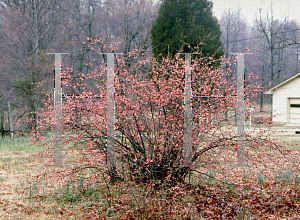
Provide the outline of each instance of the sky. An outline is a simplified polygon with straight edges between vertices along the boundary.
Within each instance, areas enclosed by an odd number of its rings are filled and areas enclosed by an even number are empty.
[[[244,16],[247,22],[251,24],[254,20],[256,16],[259,17],[259,9],[262,9],[262,17],[265,17],[268,12],[270,17],[271,11],[271,5],[273,2],[273,14],[275,18],[283,20],[287,15],[290,20],[296,20],[300,23],[300,0],[210,0],[214,3],[213,10],[214,15],[220,20],[220,18],[225,9],[231,8],[234,9],[241,8],[242,15]]]

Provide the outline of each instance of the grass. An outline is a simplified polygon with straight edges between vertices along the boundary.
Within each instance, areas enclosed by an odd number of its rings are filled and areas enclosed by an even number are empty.
[[[41,147],[36,148],[29,145],[26,138],[21,137],[14,140],[6,139],[0,141],[0,216],[7,216],[7,219],[218,219],[217,216],[221,216],[219,219],[248,219],[252,218],[261,219],[268,219],[265,214],[282,218],[288,216],[292,219],[298,219],[291,217],[289,213],[272,214],[271,210],[283,210],[291,200],[293,205],[289,209],[294,210],[295,206],[300,204],[300,195],[297,190],[299,186],[299,178],[288,171],[274,172],[273,176],[276,181],[272,182],[264,175],[263,171],[256,169],[249,170],[232,167],[225,167],[225,177],[220,173],[205,170],[205,175],[200,175],[196,172],[191,173],[185,186],[180,190],[172,192],[166,189],[156,190],[148,190],[145,185],[138,185],[131,182],[125,182],[117,186],[100,182],[88,186],[79,181],[72,181],[65,185],[60,185],[47,176],[42,182],[34,183],[32,177],[42,171],[50,172],[52,168],[47,168],[45,160],[31,155],[42,149]],[[281,138],[280,141],[291,146],[295,150],[300,152],[299,139],[287,138]]]
[[[40,147],[35,148],[35,147],[29,145],[29,142],[27,137],[19,137],[17,138],[12,139],[8,138],[2,139],[0,137],[0,150],[20,151],[31,152],[38,152],[42,150],[42,148]]]
[[[291,149],[300,153],[300,139],[298,138],[285,138],[283,137],[278,140],[278,141],[283,144],[287,144],[286,145],[290,146]]]

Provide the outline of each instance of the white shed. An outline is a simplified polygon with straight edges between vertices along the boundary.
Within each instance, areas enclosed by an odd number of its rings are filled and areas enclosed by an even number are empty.
[[[300,125],[300,72],[281,83],[275,86],[269,90],[264,93],[273,95],[272,99],[273,123],[287,124],[294,125]]]

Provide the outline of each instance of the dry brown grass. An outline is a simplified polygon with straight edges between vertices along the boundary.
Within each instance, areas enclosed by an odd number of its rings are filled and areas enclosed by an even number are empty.
[[[239,168],[232,165],[226,165],[212,178],[196,173],[191,177],[190,182],[183,190],[184,194],[176,197],[169,197],[168,191],[159,191],[159,196],[152,191],[147,191],[143,185],[135,185],[129,182],[124,184],[120,189],[111,186],[107,187],[104,183],[98,183],[92,186],[93,190],[91,193],[77,194],[78,190],[73,190],[68,194],[64,193],[66,188],[48,180],[35,185],[32,181],[33,176],[45,171],[49,173],[53,168],[46,167],[47,161],[33,155],[33,152],[22,150],[18,151],[0,148],[0,219],[115,219],[160,219],[214,219],[218,219],[218,216],[224,216],[224,219],[267,219],[299,219],[300,213],[300,190],[296,182],[284,182],[286,177],[282,177],[276,182],[264,178],[263,174],[267,175],[270,171],[263,166],[259,167]],[[300,153],[299,138],[280,138],[281,141]],[[161,203],[160,199],[172,200],[174,198],[174,203]],[[198,170],[210,175],[208,169]],[[145,203],[145,198],[150,198],[150,204]],[[104,196],[111,192],[109,200]]]

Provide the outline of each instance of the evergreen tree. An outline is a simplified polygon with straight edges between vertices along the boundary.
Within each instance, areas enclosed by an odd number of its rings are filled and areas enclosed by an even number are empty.
[[[212,14],[212,3],[208,0],[163,0],[162,4],[159,10],[159,14],[152,27],[151,32],[151,36],[153,51],[156,57],[162,52],[163,57],[172,56],[179,52],[193,52],[194,47],[198,46],[204,56],[213,56],[218,59],[223,53],[222,48],[222,44],[220,40],[221,32],[217,20]]]

